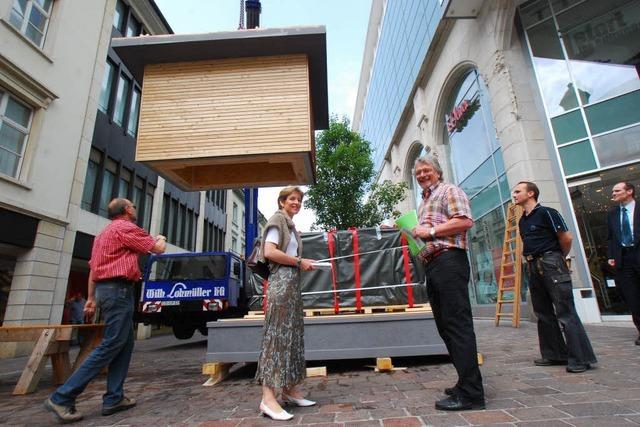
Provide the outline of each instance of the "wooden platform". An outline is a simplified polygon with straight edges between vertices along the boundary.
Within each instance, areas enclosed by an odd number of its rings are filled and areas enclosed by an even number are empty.
[[[89,324],[87,325],[32,325],[0,327],[0,342],[36,342],[35,346],[13,392],[14,395],[22,395],[34,392],[43,373],[48,357],[52,362],[54,384],[62,384],[100,342],[103,334],[104,324]],[[69,354],[70,342],[74,331],[83,331],[84,339],[80,350],[72,366]]]
[[[397,313],[406,312],[431,312],[430,304],[416,304],[411,307],[407,305],[396,305],[376,306],[364,307],[360,310],[354,307],[340,307],[338,315],[367,314]],[[326,316],[336,315],[334,308],[310,308],[304,310],[305,317]],[[243,317],[250,319],[264,317],[264,311],[261,310],[247,312],[249,313]]]

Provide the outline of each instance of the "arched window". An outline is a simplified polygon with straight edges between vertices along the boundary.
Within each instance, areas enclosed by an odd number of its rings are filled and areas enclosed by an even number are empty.
[[[476,69],[472,69],[464,75],[450,96],[443,121],[446,136],[445,140],[449,145],[449,160],[454,182],[464,190],[470,200],[474,226],[469,233],[470,256],[472,284],[470,291],[472,302],[479,304],[491,304],[495,302],[500,265],[505,216],[504,207],[510,196],[500,144],[496,136],[486,88]]]

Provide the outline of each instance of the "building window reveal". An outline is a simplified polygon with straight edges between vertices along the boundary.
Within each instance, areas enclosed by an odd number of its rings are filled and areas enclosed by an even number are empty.
[[[19,174],[19,172],[22,161],[31,124],[33,110],[13,97],[6,92],[0,91],[0,173],[16,178]]]
[[[125,112],[129,89],[131,84],[129,80],[122,73],[119,77],[117,90],[114,110],[114,114],[113,119],[116,124],[122,126],[124,122]]]
[[[53,0],[14,0],[9,19],[10,23],[22,34],[39,47],[43,46],[50,16]]]

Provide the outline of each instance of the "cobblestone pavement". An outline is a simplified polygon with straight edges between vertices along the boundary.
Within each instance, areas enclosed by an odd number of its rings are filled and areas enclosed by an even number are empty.
[[[589,324],[587,329],[600,362],[596,368],[581,374],[567,374],[563,366],[535,367],[531,361],[538,356],[535,325],[524,321],[518,330],[505,325],[495,329],[491,320],[475,320],[479,348],[484,357],[483,374],[487,400],[487,410],[450,413],[434,410],[434,401],[443,397],[443,388],[452,385],[456,378],[453,367],[445,357],[396,358],[393,365],[407,367],[406,371],[375,373],[367,366],[372,360],[342,361],[328,363],[328,377],[307,379],[305,388],[320,405],[310,408],[293,408],[294,420],[285,423],[274,422],[259,415],[257,409],[261,391],[252,381],[256,365],[251,364],[236,370],[225,382],[213,387],[202,387],[206,377],[200,373],[206,350],[206,339],[199,337],[184,343],[168,335],[137,342],[126,388],[127,394],[138,400],[138,407],[105,418],[100,415],[101,396],[105,388],[105,378],[95,380],[80,397],[77,407],[86,417],[78,425],[104,426],[109,425],[175,425],[213,427],[288,425],[343,426],[447,426],[492,425],[530,427],[581,426],[624,426],[640,424],[640,347],[633,344],[637,334],[630,323],[622,327]],[[31,426],[55,424],[53,416],[43,410],[42,402],[53,389],[50,371],[46,372],[36,392],[25,396],[12,396],[11,391],[27,358],[0,360],[0,424]]]

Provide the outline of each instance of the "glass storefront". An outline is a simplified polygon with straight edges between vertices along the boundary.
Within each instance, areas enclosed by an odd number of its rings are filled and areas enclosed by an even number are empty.
[[[536,76],[554,140],[565,176],[570,178],[587,175],[601,169],[640,160],[640,60],[640,3],[636,0],[589,0],[579,1],[557,0],[537,0],[523,4],[519,10]]]
[[[473,304],[495,304],[504,234],[505,214],[505,203],[510,199],[510,190],[507,182],[501,149],[495,133],[486,88],[476,70],[472,70],[463,78],[452,96],[445,120],[446,139],[449,144],[450,160],[454,183],[460,186],[468,196],[470,200],[474,224],[468,235],[470,248],[471,280],[469,292]]]
[[[610,200],[611,189],[616,182],[629,181],[637,186],[640,182],[640,83],[640,0],[534,0],[519,6],[519,14],[554,143],[567,183],[586,256],[590,275],[601,313],[606,314],[626,313],[626,308],[614,286],[613,275],[606,262],[606,212],[613,207]]]
[[[13,276],[16,260],[14,257],[4,255],[0,255],[0,327],[3,324],[5,313]]]
[[[614,207],[610,199],[612,187],[620,181],[640,182],[640,165],[631,165],[618,168],[606,170],[569,184],[569,189],[585,251],[587,258],[591,280],[593,284],[601,314],[628,314],[627,308],[614,284],[615,270],[607,264],[607,212]]]

